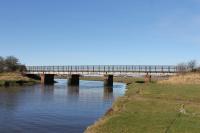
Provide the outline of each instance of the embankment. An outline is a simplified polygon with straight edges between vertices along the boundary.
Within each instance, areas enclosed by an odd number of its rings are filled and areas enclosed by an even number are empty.
[[[193,74],[188,74],[175,76],[167,80],[144,84],[144,83],[135,82],[135,80],[131,81],[127,88],[128,89],[125,95],[117,100],[113,105],[112,109],[109,110],[104,117],[88,128],[85,132],[88,133],[144,133],[155,133],[159,132],[168,133],[179,133],[177,132],[186,133],[198,133],[200,129],[199,124],[200,126],[200,82],[197,80],[200,79],[200,74],[198,73]],[[184,82],[181,81],[184,79]]]
[[[13,86],[29,85],[32,85],[39,82],[39,81],[33,79],[21,74],[22,73],[14,72],[12,73],[0,73],[0,86],[6,87]]]

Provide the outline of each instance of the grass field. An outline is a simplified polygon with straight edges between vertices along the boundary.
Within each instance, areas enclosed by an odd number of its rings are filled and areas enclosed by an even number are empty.
[[[195,85],[192,81],[191,83],[187,82],[186,83],[182,82],[181,85],[179,82],[175,83],[175,82],[171,83],[171,79],[164,82],[150,83],[145,84],[137,83],[133,80],[131,84],[128,85],[128,90],[125,96],[118,99],[114,104],[112,108],[107,112],[105,116],[93,125],[86,130],[87,133],[199,133],[200,131],[200,83],[195,82]],[[187,74],[183,77],[188,76]],[[182,79],[176,78],[177,79],[181,80]]]

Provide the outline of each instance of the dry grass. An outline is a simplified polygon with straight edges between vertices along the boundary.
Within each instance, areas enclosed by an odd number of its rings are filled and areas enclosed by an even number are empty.
[[[31,80],[27,77],[22,76],[20,73],[0,73],[0,81],[14,81],[19,80],[28,81]]]
[[[39,81],[32,79],[22,75],[21,73],[17,72],[13,72],[11,73],[0,73],[0,87],[11,86],[16,86],[21,85],[19,86],[24,85],[32,85],[39,82]]]
[[[167,80],[159,81],[159,83],[175,84],[200,84],[200,73],[187,73],[185,74],[181,74],[171,77]]]

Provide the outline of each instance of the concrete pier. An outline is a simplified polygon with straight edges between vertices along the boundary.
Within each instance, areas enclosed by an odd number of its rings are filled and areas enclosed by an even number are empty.
[[[145,83],[147,83],[151,82],[152,75],[151,77],[151,74],[150,76],[148,72],[145,76]]]
[[[113,75],[104,75],[104,86],[111,87],[113,87]]]
[[[41,79],[41,83],[44,84],[54,84],[54,74],[42,74],[40,75]]]
[[[80,75],[78,74],[74,74],[70,75],[70,76],[68,80],[68,85],[73,86],[79,86],[79,79]]]

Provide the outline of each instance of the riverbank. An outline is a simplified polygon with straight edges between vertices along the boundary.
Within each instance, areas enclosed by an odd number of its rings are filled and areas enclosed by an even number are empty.
[[[11,73],[0,73],[0,87],[3,86],[1,87],[7,86],[5,87],[11,86],[15,86],[28,85],[32,85],[39,82],[39,81],[32,79],[22,75],[22,74],[17,72],[13,72]]]
[[[191,132],[194,133],[198,133],[200,129],[199,124],[200,126],[200,81],[200,74],[186,74],[179,76],[174,76],[168,80],[155,82],[156,83],[149,83],[145,84],[141,82],[137,82],[133,80],[128,84],[127,89],[128,89],[125,95],[117,100],[113,105],[113,106],[106,114],[106,115],[93,125],[88,128],[85,132],[88,133],[132,133],[137,132],[154,133],[161,132],[166,133],[170,132],[175,133],[181,132],[182,133],[187,133]],[[184,79],[184,82],[181,81]]]

